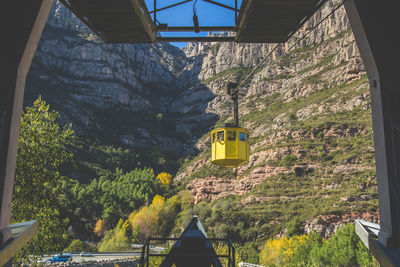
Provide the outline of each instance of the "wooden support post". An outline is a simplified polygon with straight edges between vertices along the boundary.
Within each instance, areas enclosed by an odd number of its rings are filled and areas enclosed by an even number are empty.
[[[17,144],[19,132],[19,127],[23,101],[26,76],[36,49],[49,12],[52,5],[52,0],[15,0],[3,2],[0,13],[2,18],[9,18],[6,22],[1,23],[2,40],[0,78],[1,83],[0,100],[0,250],[11,237],[10,223],[12,198],[16,163]]]
[[[381,244],[388,248],[400,248],[400,243],[400,118],[400,92],[398,64],[400,58],[396,40],[400,20],[395,10],[394,2],[389,0],[376,1],[372,0],[348,0],[345,4],[345,8],[370,81],[370,86],[372,110],[375,150],[380,219],[380,228],[378,239]]]

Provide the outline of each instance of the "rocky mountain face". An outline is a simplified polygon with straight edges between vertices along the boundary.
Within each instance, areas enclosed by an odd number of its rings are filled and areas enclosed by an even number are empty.
[[[186,146],[188,135],[178,131],[175,125],[175,115],[171,111],[175,97],[184,89],[177,75],[187,64],[187,59],[183,51],[169,44],[140,45],[122,44],[105,44],[93,34],[59,2],[55,2],[51,11],[27,79],[25,105],[29,105],[40,95],[55,109],[60,112],[61,124],[70,124],[80,139],[74,148],[80,170],[66,173],[85,182],[97,176],[106,175],[117,168],[132,169],[136,167],[151,166],[159,171],[177,172],[177,158],[194,149]]]
[[[28,104],[40,93],[60,114],[62,123],[71,123],[77,134],[112,146],[147,151],[162,149],[160,153],[153,153],[162,161],[182,159],[182,164],[176,165],[179,170],[174,179],[176,185],[193,193],[197,203],[228,198],[248,212],[254,226],[282,224],[298,214],[305,223],[305,229],[318,229],[327,235],[343,222],[357,218],[366,218],[377,222],[377,195],[368,80],[344,10],[340,9],[309,34],[309,30],[332,10],[340,1],[331,0],[319,11],[285,44],[281,44],[259,70],[240,90],[240,124],[251,131],[251,150],[250,163],[234,171],[213,166],[209,160],[210,146],[209,129],[232,120],[231,100],[225,93],[226,84],[231,81],[240,81],[274,48],[275,44],[189,43],[182,51],[170,44],[141,45],[117,44],[104,44],[91,33],[58,2],[53,8],[28,77],[26,103]]]
[[[172,146],[180,150],[181,142],[166,137],[162,130],[158,132],[153,129],[147,129],[146,123],[142,126],[137,123],[148,119],[147,124],[156,123],[156,115],[167,112],[173,97],[182,89],[175,76],[175,69],[180,70],[186,65],[184,53],[176,47],[166,44],[157,44],[152,47],[147,45],[105,44],[94,35],[62,5],[57,2],[52,9],[28,77],[27,102],[32,100],[39,92],[60,111],[63,123],[71,123],[77,134],[114,139],[133,148],[145,148],[152,144]]]

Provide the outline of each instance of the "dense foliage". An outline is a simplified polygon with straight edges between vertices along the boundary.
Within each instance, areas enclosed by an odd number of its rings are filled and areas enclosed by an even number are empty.
[[[38,234],[20,251],[14,261],[16,264],[29,261],[28,255],[37,254],[48,251],[61,251],[70,241],[67,231],[69,220],[61,215],[59,209],[56,199],[57,195],[57,184],[60,180],[59,171],[60,165],[70,159],[72,155],[66,149],[65,144],[73,138],[74,134],[70,127],[60,128],[57,122],[58,116],[57,112],[49,110],[49,105],[39,97],[34,103],[32,107],[28,107],[22,116],[20,134],[18,142],[18,151],[16,167],[16,171],[15,186],[12,205],[12,223],[33,220],[37,220],[39,224]]]
[[[26,256],[39,255],[47,252],[62,251],[69,245],[68,249],[82,249],[88,246],[77,239],[71,241],[73,237],[81,239],[101,238],[108,230],[118,226],[119,217],[127,217],[133,211],[151,203],[156,194],[163,194],[168,190],[172,175],[164,172],[157,177],[151,168],[136,169],[126,172],[117,168],[113,174],[93,179],[89,184],[82,184],[77,181],[63,177],[58,173],[63,164],[71,164],[72,154],[69,149],[75,137],[71,127],[60,128],[57,122],[59,116],[57,112],[51,111],[49,105],[39,97],[34,103],[32,107],[27,107],[21,119],[21,126],[18,150],[15,187],[12,206],[12,223],[36,219],[39,223],[39,231],[35,238],[26,245],[14,259],[14,263],[29,262],[32,258]]]
[[[272,239],[268,240],[260,254],[260,264],[267,266],[357,266],[379,266],[365,246],[357,236],[354,229],[354,225],[349,224],[339,229],[329,240],[324,240],[316,233],[312,233],[308,235],[295,235],[291,237],[286,237],[278,239]]]
[[[75,180],[65,179],[58,184],[59,191],[62,192],[58,197],[61,208],[66,217],[70,218],[72,227],[77,237],[95,238],[100,231],[93,232],[98,221],[101,220],[103,230],[112,228],[116,226],[120,217],[127,217],[133,210],[137,209],[146,204],[150,203],[155,195],[163,193],[163,186],[158,181],[153,171],[147,167],[143,169],[138,169],[125,173],[121,169],[117,169],[114,175],[114,180],[110,180],[105,177],[94,179],[88,184],[81,184]]]
[[[148,237],[168,237],[175,224],[175,218],[181,207],[181,203],[176,195],[175,196],[167,200],[163,197],[156,195],[150,205],[142,207],[140,210],[132,212],[126,220],[120,219],[117,227],[107,232],[99,244],[99,251],[119,251],[130,250],[130,243],[144,243]]]

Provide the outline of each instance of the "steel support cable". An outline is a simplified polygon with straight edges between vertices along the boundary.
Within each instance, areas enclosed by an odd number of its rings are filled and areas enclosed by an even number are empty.
[[[291,49],[295,47],[299,42],[303,40],[313,31],[319,26],[333,14],[349,0],[343,0],[341,4],[336,7],[326,16],[319,22],[308,31],[305,35],[290,46],[286,52],[286,53],[291,51]],[[240,83],[233,92],[234,93],[240,89],[245,83],[258,69],[272,54],[281,44],[282,43],[278,43],[268,54],[251,72],[251,73],[246,76]],[[279,57],[279,58],[283,56],[283,54]]]
[[[157,48],[155,48],[153,44],[150,44],[150,46],[161,58],[163,60],[169,65],[170,65],[177,74],[173,76],[178,77],[183,71],[183,70],[179,72],[173,64],[167,59],[166,58]]]
[[[326,16],[319,22],[308,31],[305,35],[290,46],[286,52],[286,53],[291,51],[299,42],[303,40],[312,32],[326,20],[341,7],[345,4],[344,3],[348,1],[349,0],[344,0],[341,4],[336,7]],[[281,44],[282,43],[278,43],[262,60],[240,83],[233,92],[234,93],[240,89],[245,83],[265,62],[272,54]],[[183,71],[179,72],[171,62],[165,58],[165,57],[159,50],[155,48],[153,44],[150,44],[150,47],[155,50],[158,55],[169,65],[174,69],[177,74],[176,77],[180,75]],[[279,58],[283,56],[283,54],[279,57]]]

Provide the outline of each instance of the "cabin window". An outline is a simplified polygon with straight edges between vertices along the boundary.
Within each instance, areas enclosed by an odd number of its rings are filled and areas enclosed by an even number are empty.
[[[224,141],[224,131],[221,131],[217,132],[217,141],[219,142]]]
[[[239,140],[242,141],[246,141],[246,134],[242,132],[239,132]]]
[[[215,133],[213,133],[212,136],[212,143],[215,143]]]
[[[236,132],[234,131],[228,131],[227,134],[227,140],[230,141],[235,141],[236,139]]]

